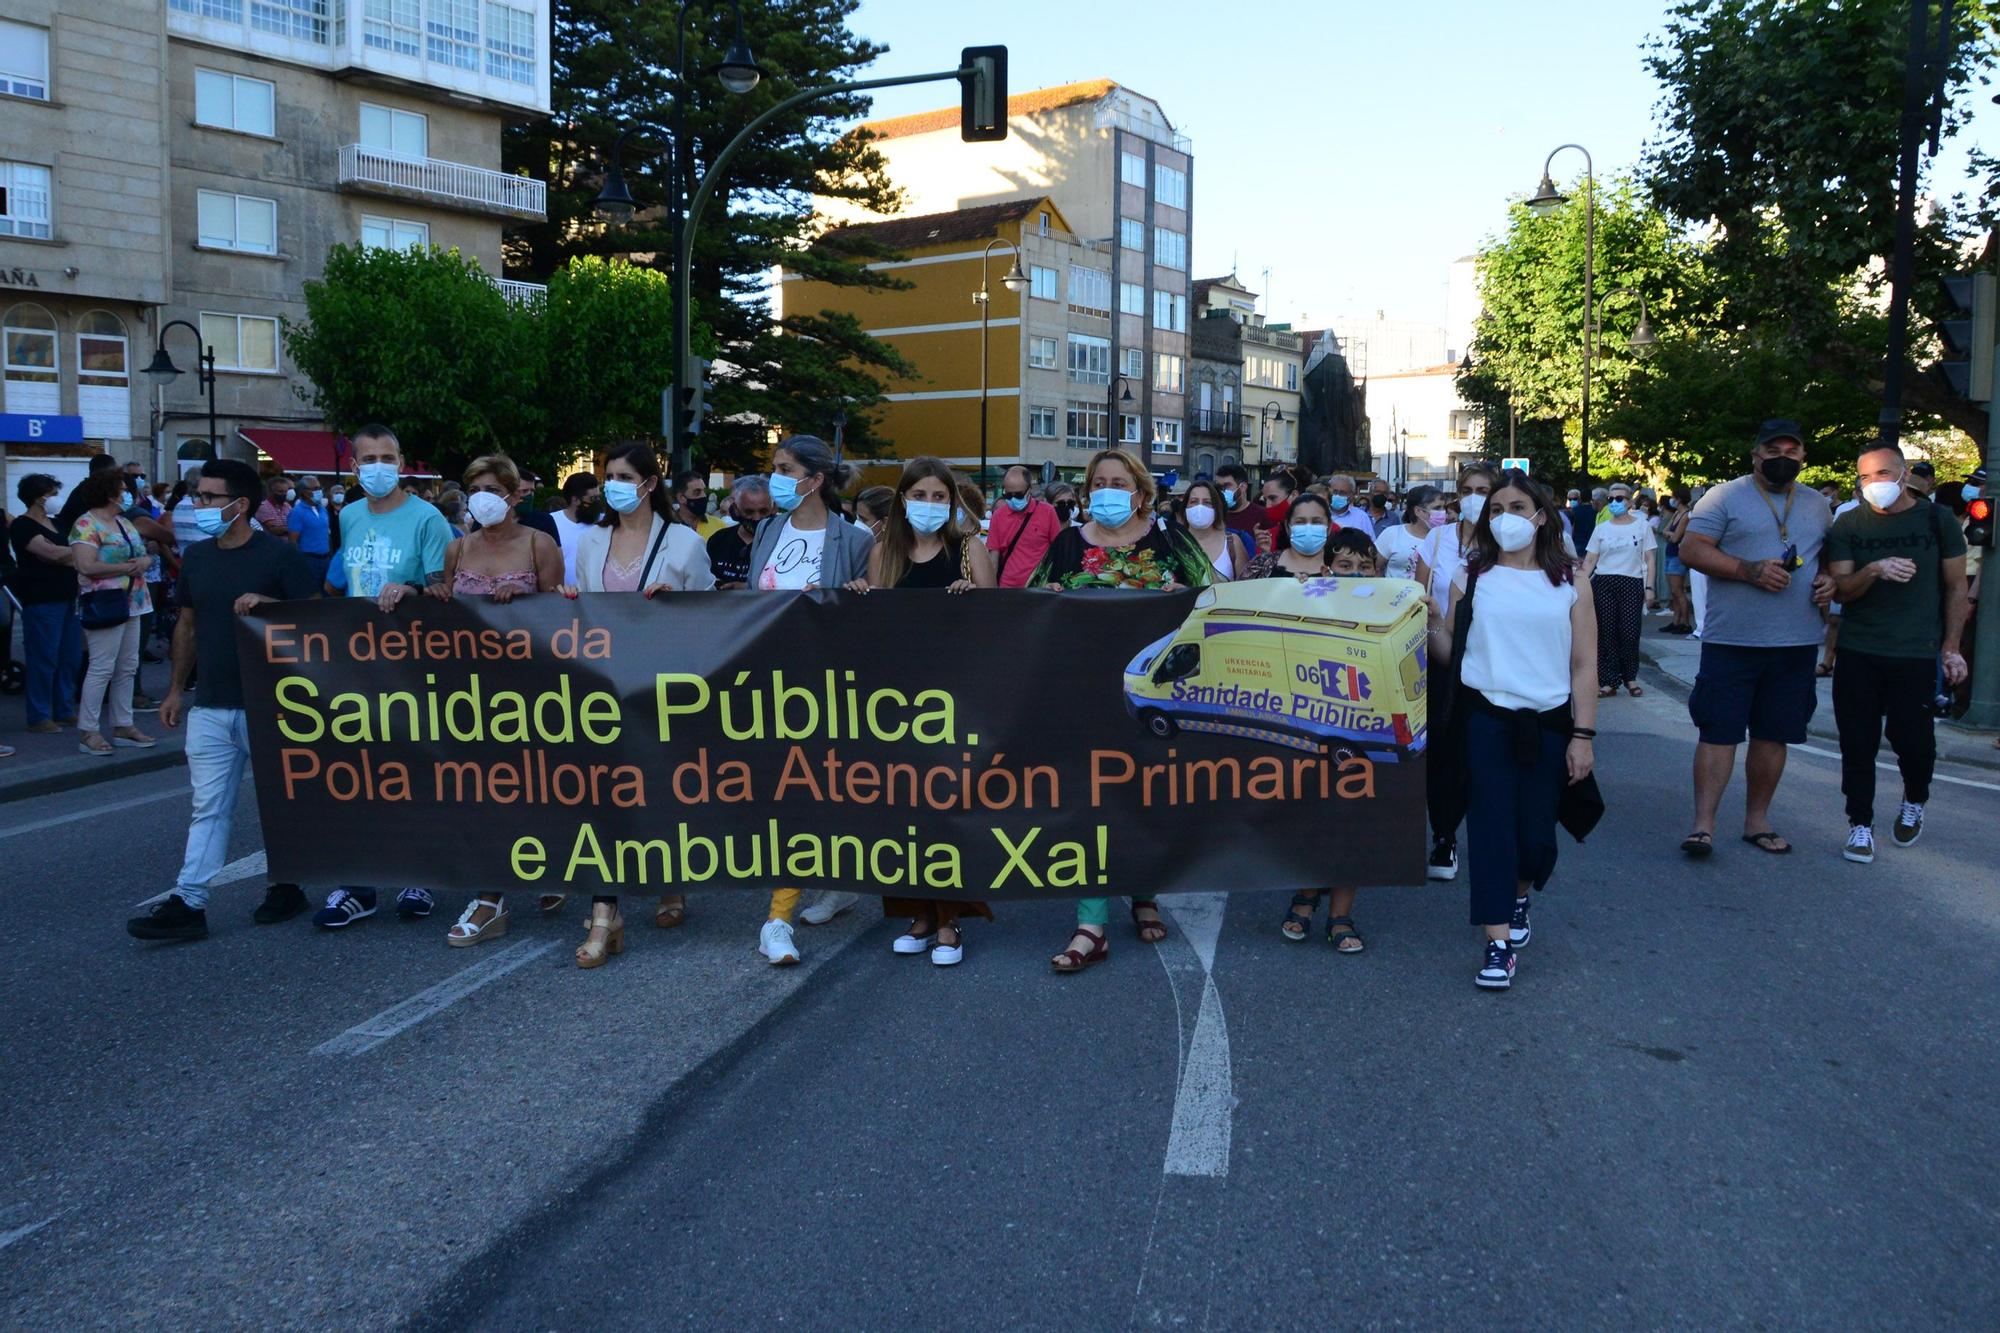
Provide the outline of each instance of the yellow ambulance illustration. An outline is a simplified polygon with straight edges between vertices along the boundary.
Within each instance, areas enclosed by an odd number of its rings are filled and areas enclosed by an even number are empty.
[[[1220,584],[1198,593],[1192,613],[1178,630],[1143,649],[1124,670],[1126,709],[1159,738],[1200,731],[1245,736],[1308,750],[1326,748],[1388,761],[1417,755],[1427,742],[1428,615],[1421,586],[1408,580],[1332,576],[1305,581],[1270,579]]]

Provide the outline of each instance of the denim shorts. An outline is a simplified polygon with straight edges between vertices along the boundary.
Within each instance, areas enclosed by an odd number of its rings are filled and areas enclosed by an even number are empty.
[[[1745,738],[1785,744],[1804,744],[1818,700],[1815,672],[1818,646],[1750,647],[1703,642],[1697,678],[1687,706],[1703,743],[1727,746],[1739,745]]]
[[[1684,576],[1689,573],[1688,567],[1678,555],[1667,555],[1665,559],[1665,573],[1671,577],[1677,575]]]

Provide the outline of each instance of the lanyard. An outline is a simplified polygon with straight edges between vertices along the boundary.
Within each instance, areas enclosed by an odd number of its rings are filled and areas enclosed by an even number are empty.
[[[1772,501],[1768,492],[1753,480],[1753,487],[1762,498],[1777,524],[1780,540],[1789,544],[1788,525],[1789,513],[1797,494],[1796,487],[1788,492],[1786,504],[1782,515]]]

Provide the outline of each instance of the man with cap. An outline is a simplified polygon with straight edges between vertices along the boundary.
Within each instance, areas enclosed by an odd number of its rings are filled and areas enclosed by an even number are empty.
[[[1792,845],[1771,826],[1770,809],[1791,745],[1803,743],[1816,705],[1815,664],[1824,629],[1819,608],[1832,599],[1833,580],[1821,567],[1821,554],[1833,516],[1823,495],[1796,484],[1805,456],[1804,434],[1796,422],[1774,418],[1763,423],[1750,456],[1751,472],[1710,490],[1695,507],[1680,545],[1682,561],[1708,577],[1701,659],[1688,710],[1699,731],[1694,767],[1695,826],[1680,846],[1692,858],[1712,853],[1718,806],[1734,769],[1736,748],[1749,738],[1743,841],[1769,854],[1789,854]]]

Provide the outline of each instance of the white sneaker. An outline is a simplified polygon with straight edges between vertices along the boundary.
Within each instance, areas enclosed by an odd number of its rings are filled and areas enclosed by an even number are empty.
[[[852,908],[858,903],[860,895],[856,893],[825,890],[818,893],[813,902],[800,913],[800,918],[805,924],[817,926],[827,924],[836,916]]]
[[[801,960],[795,942],[791,923],[776,919],[766,921],[760,934],[759,952],[774,966],[795,965]]]
[[[934,935],[918,936],[912,933],[906,933],[893,940],[892,950],[899,955],[912,955],[922,953],[931,945]]]
[[[1869,825],[1856,824],[1851,827],[1850,834],[1843,848],[1843,858],[1851,862],[1862,863],[1871,863],[1875,858],[1874,843],[1872,829]]]
[[[930,950],[930,960],[934,965],[943,966],[956,965],[962,961],[964,954],[964,937],[962,931],[959,935],[959,943],[951,945],[938,944]]]

